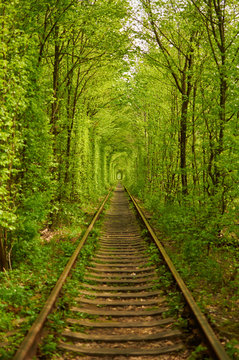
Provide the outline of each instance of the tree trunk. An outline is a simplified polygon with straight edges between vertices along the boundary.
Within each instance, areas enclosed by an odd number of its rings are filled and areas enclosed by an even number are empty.
[[[188,194],[187,183],[187,179],[186,158],[186,151],[187,131],[187,117],[188,103],[188,99],[187,99],[183,96],[182,106],[181,110],[180,131],[180,164],[181,174],[182,192],[183,196]]]
[[[6,249],[6,241],[7,233],[6,229],[0,229],[0,271],[4,271],[4,270],[8,269],[8,263]]]
[[[60,49],[58,37],[59,30],[58,32],[58,27],[56,27],[55,32],[55,49],[54,54],[53,75],[53,95],[54,97],[52,105],[51,122],[51,126],[52,132],[55,136],[57,132],[57,127],[56,125],[58,116],[59,104],[59,76],[60,55]]]

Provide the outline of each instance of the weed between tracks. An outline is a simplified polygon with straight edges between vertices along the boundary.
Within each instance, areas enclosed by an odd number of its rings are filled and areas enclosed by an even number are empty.
[[[184,304],[183,297],[176,287],[173,278],[172,274],[168,271],[161,258],[159,251],[154,243],[150,243],[146,235],[148,233],[144,231],[144,235],[146,240],[149,244],[146,252],[149,258],[149,264],[150,266],[154,265],[158,266],[156,271],[159,279],[154,280],[155,285],[153,286],[153,290],[162,290],[165,295],[166,295],[167,299],[167,303],[169,306],[169,310],[164,313],[165,317],[170,316],[174,316],[178,318],[177,326],[180,327],[187,328],[187,319],[180,317],[183,313],[184,309]]]
[[[186,336],[185,343],[187,343],[187,347],[191,349],[189,360],[208,360],[212,359],[207,356],[207,348],[201,343],[201,339],[198,335],[194,330],[194,325],[188,316],[189,315],[185,306],[185,302],[183,296],[179,291],[176,285],[172,275],[165,265],[162,259],[159,251],[155,244],[150,241],[147,230],[143,229],[142,234],[148,244],[146,252],[149,258],[149,266],[155,265],[157,268],[157,272],[159,279],[155,281],[155,284],[152,290],[162,290],[162,291],[167,299],[167,303],[168,309],[163,314],[163,318],[172,317],[178,320],[174,323],[174,327],[180,330],[181,329]],[[150,310],[154,310],[153,306]]]

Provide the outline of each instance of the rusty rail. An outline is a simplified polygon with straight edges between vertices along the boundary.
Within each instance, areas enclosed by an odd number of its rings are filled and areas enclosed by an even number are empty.
[[[76,249],[71,257],[52,291],[40,313],[32,325],[30,329],[16,353],[13,360],[26,360],[31,359],[34,354],[36,350],[37,345],[40,338],[41,331],[46,321],[48,316],[54,307],[55,303],[66,280],[71,270],[74,265],[79,254],[86,240],[103,209],[105,204],[110,196],[111,190],[110,190],[99,208],[92,221],[79,243]]]
[[[173,276],[185,299],[187,304],[191,310],[192,314],[196,321],[212,354],[214,359],[221,360],[230,360],[224,348],[216,336],[213,330],[207,320],[205,316],[201,311],[194,299],[191,293],[185,284],[183,280],[173,264],[167,253],[157,237],[154,231],[147,220],[142,210],[137,203],[134,198],[126,188],[125,189],[129,196],[142,220],[147,229],[158,248],[164,260]]]

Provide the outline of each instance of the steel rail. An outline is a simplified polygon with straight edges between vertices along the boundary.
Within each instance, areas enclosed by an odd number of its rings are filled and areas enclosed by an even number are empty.
[[[173,264],[166,251],[161,243],[157,237],[153,229],[150,225],[145,216],[142,210],[137,203],[134,198],[130,193],[126,187],[125,189],[134,205],[136,209],[152,238],[156,244],[164,260],[173,276],[185,299],[202,333],[214,359],[221,360],[230,360],[230,358],[227,354],[224,348],[216,336],[213,330],[207,320],[205,316],[201,311],[199,307],[196,303],[191,293]]]
[[[48,316],[52,310],[63,286],[71,270],[75,263],[80,252],[82,248],[94,225],[102,211],[111,193],[112,189],[111,188],[109,192],[101,204],[92,221],[83,236],[74,252],[60,276],[57,282],[49,296],[44,306],[36,319],[29,330],[27,334],[12,360],[27,360],[32,358],[36,349],[40,336],[41,332],[46,321]]]

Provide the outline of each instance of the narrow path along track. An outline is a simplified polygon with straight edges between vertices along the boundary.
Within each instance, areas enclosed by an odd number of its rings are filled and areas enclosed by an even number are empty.
[[[189,359],[193,348],[188,348],[188,338],[191,334],[178,329],[176,325],[178,319],[168,315],[169,305],[162,284],[162,270],[151,261],[147,243],[141,235],[140,224],[134,212],[130,207],[129,199],[123,187],[118,185],[112,196],[110,206],[106,212],[99,242],[97,249],[85,273],[83,282],[79,283],[78,295],[74,300],[75,305],[71,307],[69,317],[66,321],[67,326],[62,333],[62,339],[58,346],[61,354],[54,358],[64,360],[74,359],[95,360],[157,360]],[[202,358],[209,358],[209,352],[212,359],[229,360],[228,356],[212,330],[205,317],[201,312],[184,283],[146,219],[143,220],[148,232],[161,253],[164,269],[166,264],[184,298],[198,333],[198,328],[202,335],[203,343],[209,348]],[[73,265],[78,262],[77,257],[85,241],[107,200],[108,194],[64,270],[46,303],[15,356],[13,360],[24,360],[31,359],[34,354],[45,322]],[[144,217],[134,198],[130,197],[133,203],[141,217]]]
[[[140,234],[141,230],[133,212],[129,207],[129,203],[125,192],[122,187],[117,187],[112,199],[110,208],[105,216],[104,228],[100,240],[100,245],[85,275],[86,282],[82,284],[82,290],[79,291],[78,306],[72,308],[72,318],[67,320],[69,326],[79,326],[81,331],[66,329],[63,334],[67,340],[59,346],[63,349],[85,354],[84,359],[96,359],[100,356],[109,359],[117,359],[117,356],[136,356],[137,360],[143,356],[158,359],[158,355],[176,352],[184,348],[181,339],[181,333],[173,327],[175,319],[163,316],[167,309],[167,305],[161,291],[154,290],[155,285],[159,281],[155,267],[149,265],[149,259],[146,253],[145,243]]]

